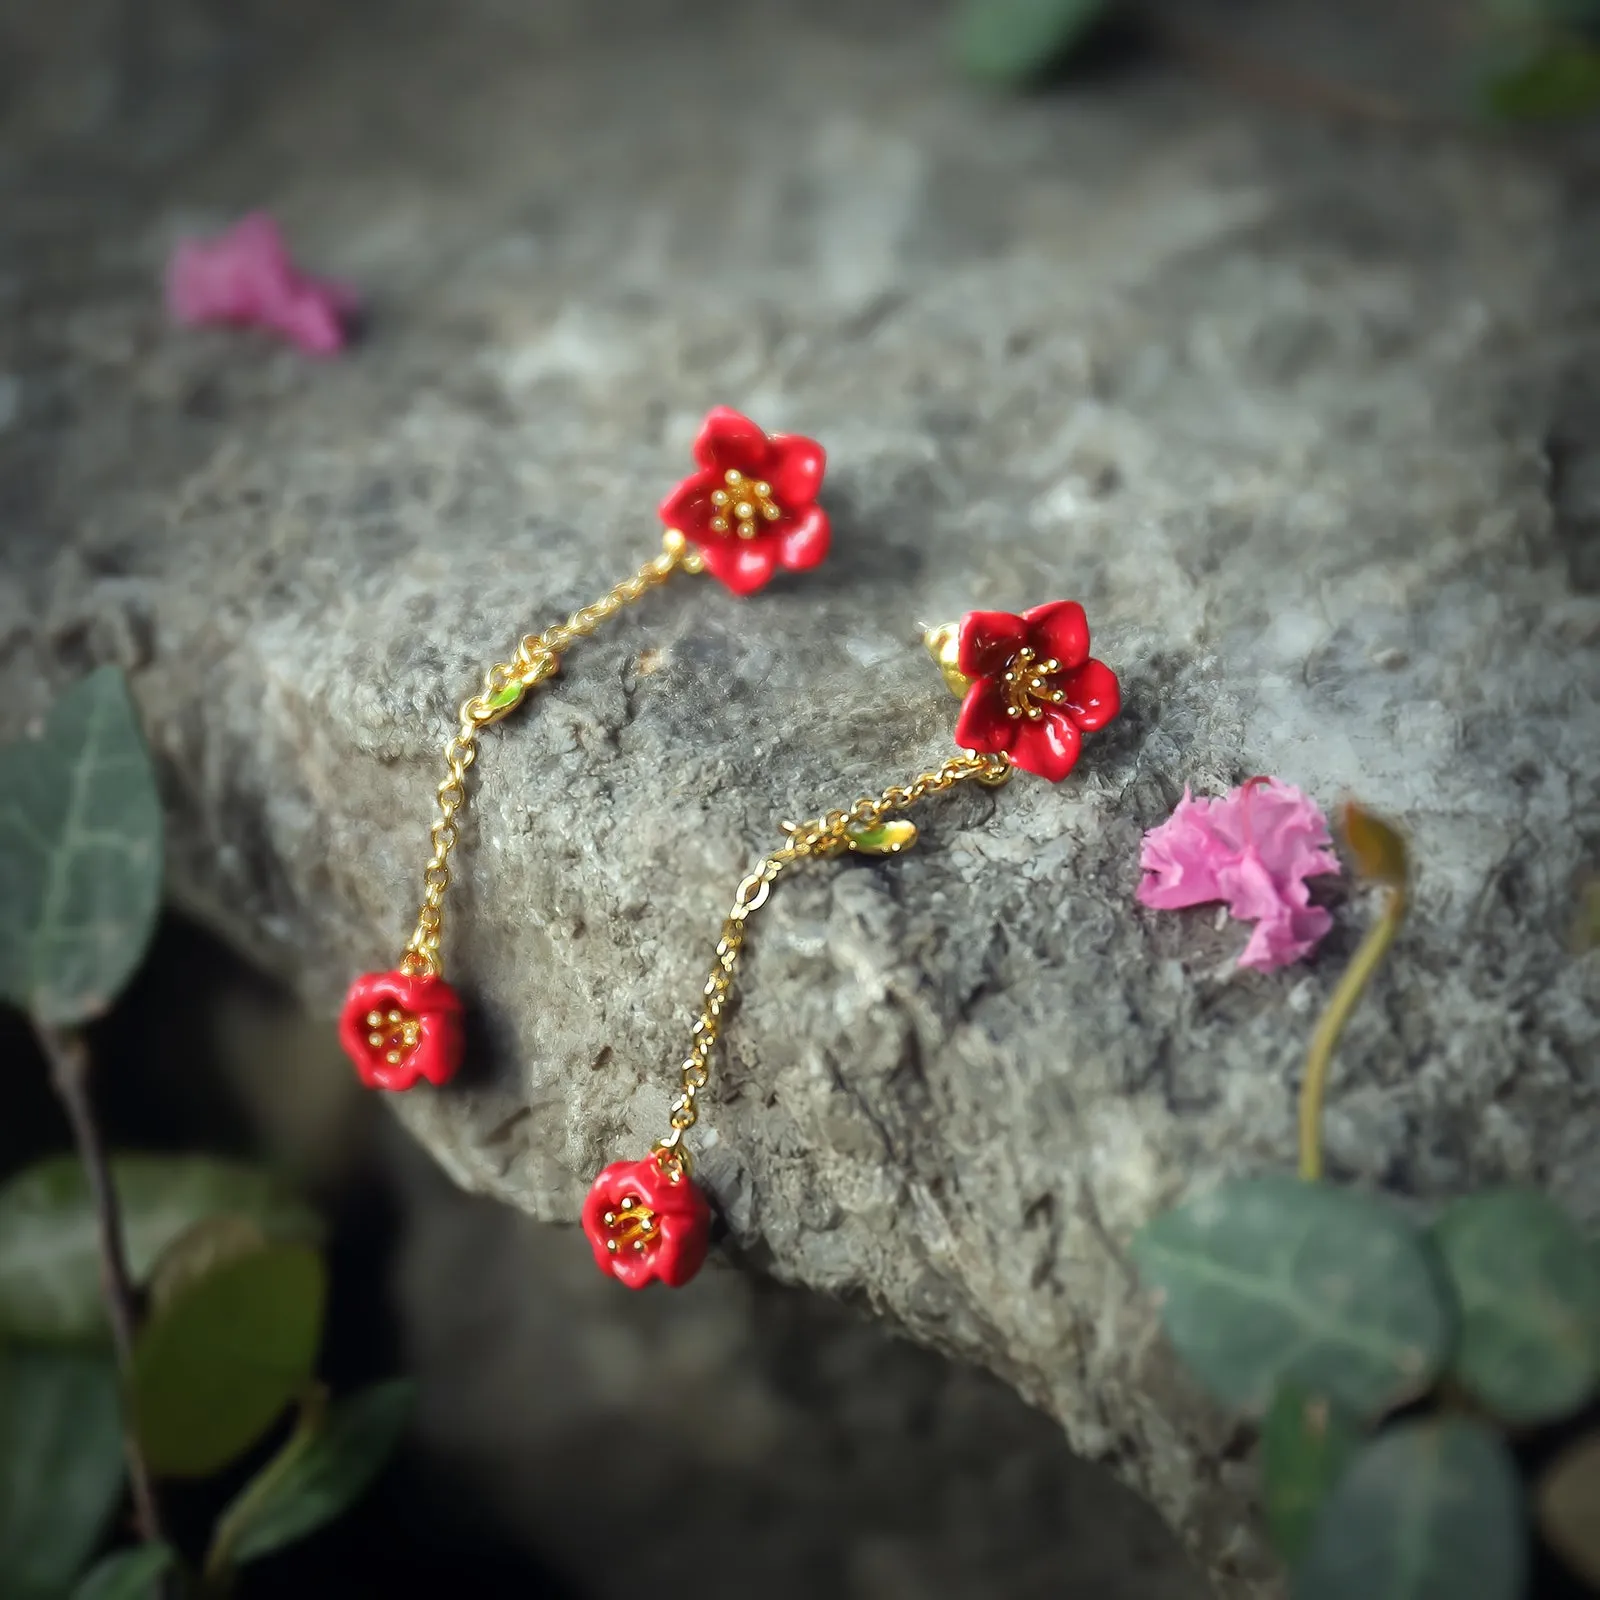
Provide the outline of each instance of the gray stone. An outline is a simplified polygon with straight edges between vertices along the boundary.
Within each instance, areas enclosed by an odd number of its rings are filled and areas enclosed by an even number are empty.
[[[545,1562],[582,1576],[587,1594],[626,1595],[660,1580],[663,1566],[693,1574],[694,1591],[715,1600],[836,1595],[854,1600],[1200,1600],[1206,1590],[1152,1510],[1067,1449],[1059,1429],[991,1376],[891,1337],[853,1313],[754,1273],[705,1273],[692,1295],[615,1295],[570,1230],[530,1223],[507,1209],[448,1192],[444,1178],[399,1162],[409,1211],[398,1281],[408,1367],[419,1379],[418,1431],[459,1495],[465,1493]]]
[[[991,102],[951,82],[918,7],[620,6],[509,9],[396,7],[388,28],[341,27],[219,132],[85,220],[47,183],[15,178],[0,227],[29,248],[0,271],[9,423],[0,433],[6,576],[0,663],[9,731],[90,659],[129,667],[170,801],[174,892],[330,1016],[349,973],[393,961],[414,909],[438,746],[487,659],[606,588],[653,551],[655,499],[683,470],[698,414],[718,400],[825,441],[837,546],[827,566],[745,601],[682,578],[572,655],[560,679],[485,741],[449,916],[448,964],[482,1021],[472,1070],[448,1093],[407,1096],[398,1114],[459,1184],[543,1219],[571,1219],[592,1171],[658,1136],[718,925],[735,882],[792,818],[901,780],[947,755],[953,703],[916,645],[920,626],[971,608],[1081,597],[1127,701],[1070,781],[930,800],[911,855],[797,871],[758,918],[699,1137],[700,1172],[730,1225],[727,1261],[870,1308],[927,1345],[989,1366],[1158,1507],[1233,1594],[1269,1587],[1233,1425],[1204,1405],[1163,1347],[1124,1248],[1154,1212],[1227,1174],[1289,1163],[1304,1041],[1370,911],[1360,891],[1336,888],[1337,927],[1311,965],[1268,976],[1238,971],[1239,925],[1134,908],[1139,836],[1178,799],[1271,771],[1331,803],[1348,791],[1405,823],[1419,862],[1415,915],[1339,1053],[1326,1132],[1333,1175],[1429,1199],[1507,1178],[1547,1185],[1591,1224],[1598,1219],[1595,962],[1568,949],[1577,873],[1595,858],[1600,607],[1590,558],[1600,243],[1577,176],[1548,154],[1332,129],[1261,112],[1158,68],[1047,97]],[[347,362],[321,366],[242,337],[163,328],[153,275],[178,230],[262,203],[281,213],[308,264],[359,280],[372,300],[369,339]]]

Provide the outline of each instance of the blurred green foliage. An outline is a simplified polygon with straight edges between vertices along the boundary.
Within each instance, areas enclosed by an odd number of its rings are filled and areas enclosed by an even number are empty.
[[[1500,121],[1550,121],[1577,117],[1600,109],[1600,0],[1463,0],[1454,9],[1454,26],[1441,30],[1440,53],[1461,53],[1465,108]],[[1031,83],[1066,62],[1109,20],[1153,20],[1160,35],[1161,8],[1141,6],[1137,0],[960,0],[952,32],[955,55],[966,72],[980,82],[1016,87]],[[1231,53],[1234,41],[1220,37],[1217,47]],[[1182,7],[1169,5],[1165,13],[1176,18]]]
[[[189,1155],[117,1157],[105,1164],[141,1314],[128,1370],[119,1373],[108,1342],[102,1224],[84,1167],[77,1158],[47,1158],[0,1186],[0,1596],[15,1600],[137,1600],[159,1592],[222,1596],[230,1590],[235,1567],[306,1537],[346,1510],[368,1487],[399,1441],[409,1409],[409,1385],[384,1383],[331,1407],[315,1375],[327,1297],[319,1218],[279,1175],[248,1164]],[[154,773],[121,674],[103,668],[66,693],[41,728],[0,752],[0,884],[12,914],[0,928],[0,994],[24,1011],[42,1035],[76,1027],[107,1011],[138,967],[154,930],[160,892],[162,836]],[[100,1555],[126,1484],[130,1447],[157,1477],[212,1475],[261,1444],[292,1410],[298,1419],[271,1456],[232,1501],[197,1558],[158,1540]]]

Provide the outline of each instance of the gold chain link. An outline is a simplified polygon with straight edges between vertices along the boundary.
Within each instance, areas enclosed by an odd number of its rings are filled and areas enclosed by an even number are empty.
[[[682,1139],[698,1120],[697,1098],[709,1081],[708,1060],[719,1037],[738,959],[745,944],[747,920],[767,902],[773,884],[792,864],[808,859],[833,857],[850,849],[852,837],[879,826],[892,813],[905,810],[924,798],[969,780],[996,787],[1012,775],[1007,757],[963,754],[946,760],[939,768],[921,773],[909,785],[888,787],[879,796],[859,798],[848,810],[829,811],[820,818],[796,824],[783,823],[788,843],[766,856],[739,884],[716,947],[714,962],[703,990],[703,1010],[691,1033],[691,1046],[680,1070],[680,1092],[669,1109],[670,1132],[652,1147],[652,1154],[664,1164],[688,1171],[690,1161]]]
[[[665,532],[661,553],[597,600],[541,633],[524,635],[509,662],[494,664],[487,670],[481,691],[460,705],[457,728],[442,748],[448,773],[435,790],[438,813],[430,828],[432,854],[424,872],[424,891],[414,930],[401,959],[400,970],[410,976],[438,975],[442,922],[441,903],[452,878],[447,859],[459,841],[458,819],[467,802],[466,774],[476,759],[480,732],[515,709],[528,691],[557,673],[560,656],[575,642],[667,580],[678,570],[697,574],[704,569],[701,558],[677,529]]]

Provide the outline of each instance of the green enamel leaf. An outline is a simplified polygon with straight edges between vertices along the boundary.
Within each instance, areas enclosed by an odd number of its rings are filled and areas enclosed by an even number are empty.
[[[62,696],[39,731],[0,749],[0,902],[7,910],[0,924],[0,994],[45,1024],[68,1027],[98,1016],[109,1007],[140,962],[153,930],[159,905],[162,865],[162,818],[152,769],[122,674],[103,667]]]
[[[484,696],[484,702],[490,712],[505,712],[517,706],[526,692],[524,685],[516,681],[512,681],[501,688]]]
[[[1473,1423],[1450,1419],[1402,1424],[1385,1433],[1354,1457],[1322,1509],[1309,1549],[1293,1580],[1293,1600],[1521,1600],[1527,1563],[1522,1500],[1515,1467],[1497,1436]]]
[[[217,1264],[207,1275],[184,1286],[147,1324],[136,1347],[129,1387],[135,1425],[152,1470],[161,1475],[196,1478],[217,1471],[256,1442],[310,1380],[320,1340],[326,1289],[323,1262],[313,1249],[296,1245],[276,1245]]]
[[[341,1516],[366,1492],[396,1448],[410,1415],[415,1391],[410,1381],[398,1380],[368,1388],[333,1407],[321,1429],[281,1467],[271,1462],[225,1513],[223,1523],[233,1524],[232,1561],[242,1565],[300,1540]]]
[[[154,1593],[155,1580],[171,1569],[175,1561],[174,1551],[166,1544],[154,1544],[116,1553],[99,1562],[73,1591],[72,1600],[149,1600]]]
[[[1179,1356],[1218,1399],[1239,1409],[1260,1414],[1281,1382],[1294,1382],[1366,1419],[1424,1392],[1441,1366],[1452,1332],[1449,1302],[1424,1240],[1396,1209],[1354,1191],[1274,1175],[1231,1182],[1155,1219],[1135,1239],[1132,1253],[1144,1279],[1160,1293],[1162,1322]]]
[[[116,1375],[109,1361],[86,1353],[17,1349],[0,1355],[0,1595],[59,1594],[66,1589],[99,1542],[122,1492],[124,1464]]]
[[[1553,1420],[1576,1410],[1600,1387],[1600,1267],[1585,1235],[1557,1205],[1535,1191],[1508,1189],[1472,1196],[1452,1203],[1439,1217],[1433,1235],[1460,1304],[1460,1333],[1452,1364],[1453,1374],[1491,1410],[1508,1421],[1524,1425]]]
[[[870,855],[884,855],[900,853],[914,844],[918,836],[916,824],[904,819],[896,819],[848,834],[848,848],[855,853]]]
[[[1013,85],[1035,77],[1066,56],[1110,9],[1109,0],[967,0],[956,17],[955,52],[968,73],[982,81]]]
[[[104,1338],[106,1329],[99,1279],[98,1231],[82,1167],[74,1157],[60,1157],[30,1167],[0,1187],[0,1334],[39,1342],[80,1341]],[[276,1173],[244,1164],[207,1158],[118,1157],[110,1165],[122,1215],[129,1266],[136,1282],[146,1282],[162,1252],[194,1225],[219,1214],[245,1218],[273,1240],[315,1242],[322,1231],[317,1216]]]
[[[1275,1549],[1286,1562],[1296,1562],[1307,1546],[1318,1510],[1363,1439],[1362,1431],[1351,1415],[1293,1383],[1278,1387],[1262,1425],[1261,1472],[1265,1516]]]

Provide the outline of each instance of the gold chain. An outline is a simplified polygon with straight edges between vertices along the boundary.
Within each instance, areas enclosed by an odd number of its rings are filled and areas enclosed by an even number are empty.
[[[791,866],[806,859],[831,857],[855,849],[866,854],[882,854],[900,848],[863,842],[891,814],[908,808],[920,800],[971,779],[996,787],[1012,775],[1007,757],[964,754],[945,761],[938,769],[921,773],[909,785],[888,787],[879,796],[859,798],[848,810],[832,810],[816,820],[783,825],[788,842],[768,855],[739,883],[716,948],[714,962],[703,990],[703,1010],[692,1031],[691,1045],[680,1071],[680,1092],[669,1109],[670,1132],[651,1148],[658,1160],[687,1172],[690,1161],[681,1141],[698,1120],[697,1098],[709,1081],[708,1060],[720,1034],[737,962],[745,944],[747,920],[766,903],[773,883]]]
[[[447,859],[459,841],[458,819],[467,802],[466,774],[476,759],[480,732],[515,709],[528,691],[557,673],[560,656],[580,638],[591,634],[604,621],[667,581],[677,569],[694,574],[703,570],[702,559],[678,530],[670,529],[664,534],[661,554],[592,603],[542,633],[524,635],[510,661],[489,666],[480,692],[460,705],[457,728],[442,748],[448,773],[435,790],[439,813],[430,827],[432,854],[424,873],[424,891],[415,927],[401,960],[400,970],[410,976],[438,975],[442,924],[441,903],[452,878]]]

